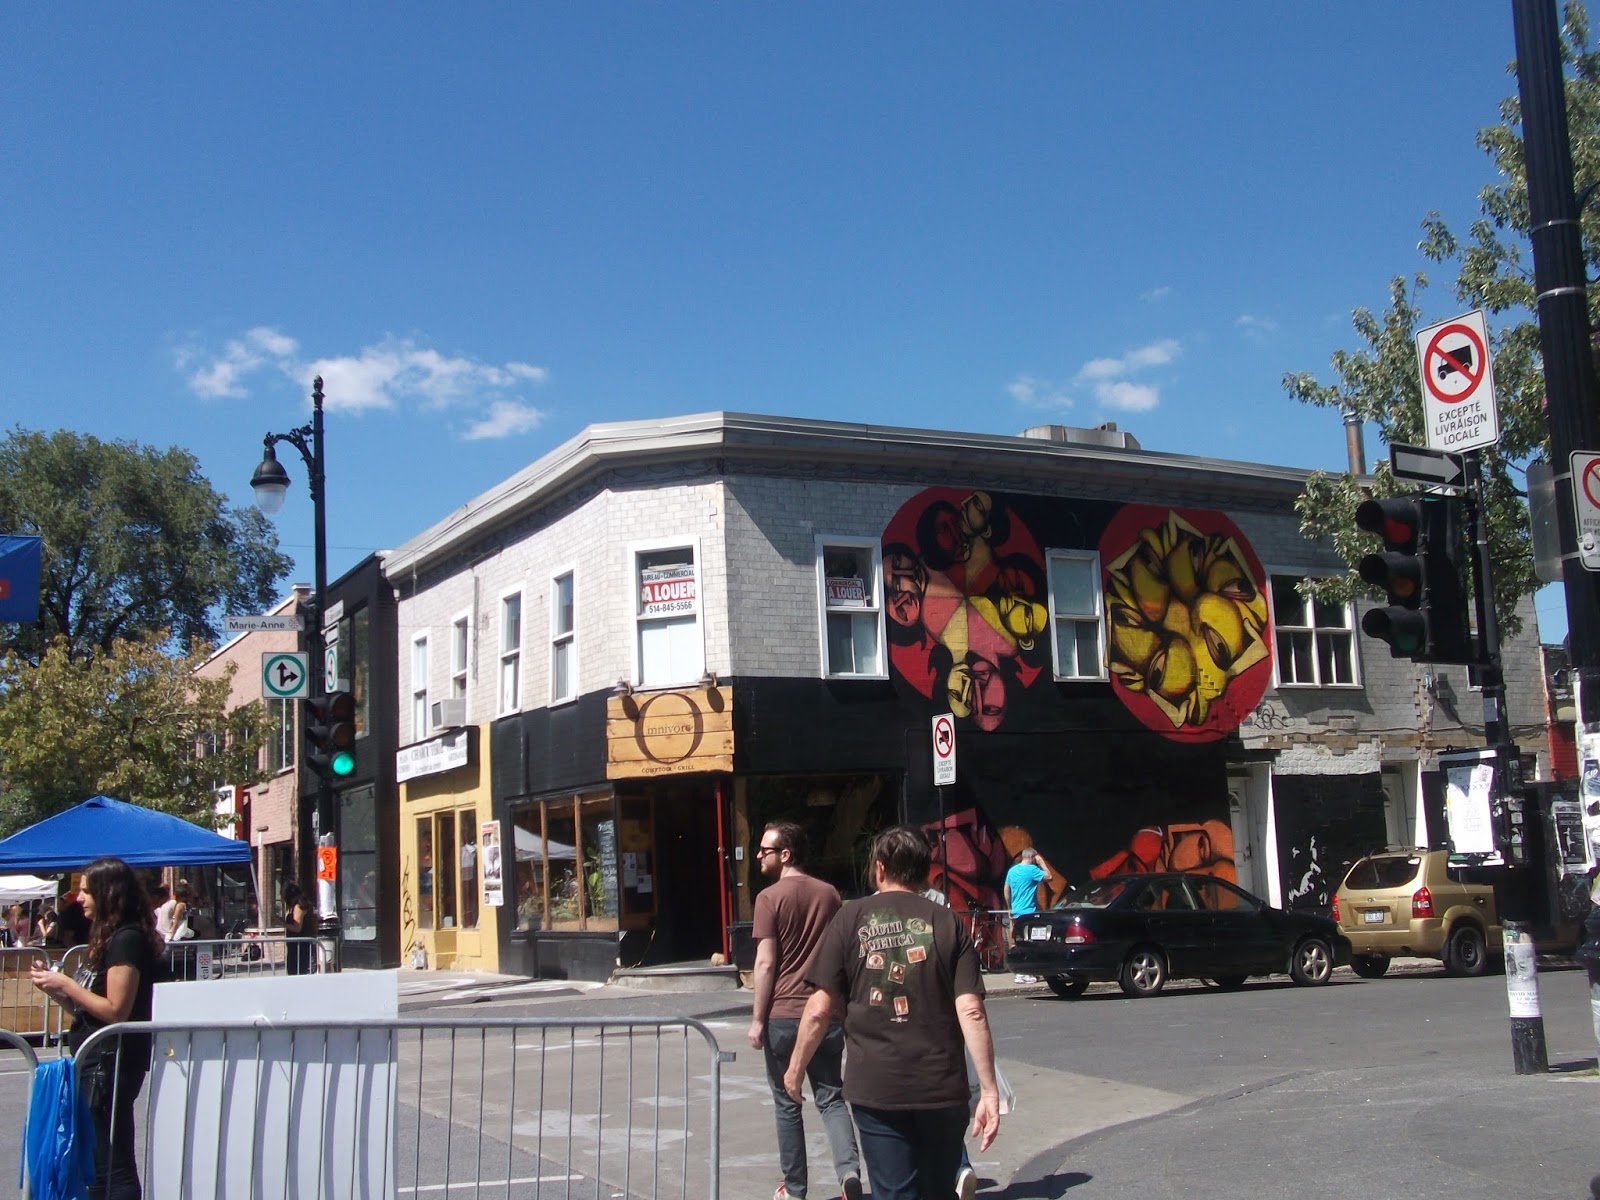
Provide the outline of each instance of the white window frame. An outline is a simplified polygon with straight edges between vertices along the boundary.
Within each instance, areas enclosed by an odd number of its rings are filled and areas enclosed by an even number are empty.
[[[272,740],[264,748],[264,767],[269,774],[278,774],[295,769],[298,763],[298,734],[296,711],[300,706],[297,701],[290,699],[267,698],[269,712],[276,712],[271,733]],[[274,743],[276,743],[278,762],[274,765]]]
[[[1109,660],[1105,605],[1100,555],[1094,550],[1055,548],[1045,551],[1045,584],[1048,595],[1049,628],[1047,634],[1049,639],[1053,678],[1062,681],[1087,682],[1104,681],[1108,679]],[[1093,674],[1065,673],[1059,656],[1058,624],[1062,620],[1087,621],[1091,619],[1096,622],[1099,657],[1098,672]],[[1059,613],[1053,583],[1052,561],[1057,559],[1090,563],[1093,591],[1093,614]]]
[[[450,645],[451,671],[450,699],[466,699],[470,690],[470,666],[472,655],[472,625],[470,612],[461,612],[452,620]],[[458,638],[458,633],[465,631],[465,639]]]
[[[881,539],[836,535],[816,535],[814,542],[819,648],[819,669],[822,678],[839,679],[887,679],[887,650],[883,594],[884,589]],[[869,673],[832,670],[828,657],[828,617],[830,612],[872,613],[875,617],[878,671]],[[871,600],[865,608],[831,609],[828,604],[824,557],[828,548],[870,551],[870,573],[866,581],[871,590]]]
[[[497,715],[504,716],[521,712],[522,699],[526,684],[526,664],[524,652],[527,625],[526,598],[522,589],[512,589],[501,594],[497,600],[496,637],[497,652],[495,683]],[[518,605],[517,642],[513,648],[507,645],[506,604],[514,598]],[[516,672],[515,696],[511,698],[512,702],[508,706],[505,679],[508,666]]]
[[[411,643],[410,668],[412,741],[420,741],[430,733],[429,714],[429,674],[431,670],[429,634],[423,633],[413,636]],[[419,665],[421,677],[419,681]]]
[[[703,591],[704,575],[700,539],[696,537],[674,537],[629,544],[626,555],[627,581],[625,594],[632,612],[632,667],[631,682],[636,686],[654,688],[696,683],[706,670],[704,642],[705,629]],[[698,666],[681,678],[646,683],[643,678],[643,666],[640,649],[641,634],[646,623],[664,619],[643,616],[639,612],[639,576],[641,556],[661,551],[686,548],[692,556],[695,588],[695,599],[692,614],[694,618]]]
[[[1296,584],[1301,580],[1329,577],[1331,572],[1299,568],[1267,568],[1267,596],[1269,608],[1274,687],[1278,689],[1328,689],[1351,690],[1363,687],[1360,654],[1359,624],[1355,602],[1347,601],[1344,605],[1348,625],[1342,629],[1315,625],[1314,601],[1304,600],[1312,625],[1281,625],[1276,606],[1276,580],[1289,580]],[[1325,682],[1320,679],[1321,663],[1317,642],[1318,632],[1348,632],[1350,648],[1351,682]],[[1279,649],[1279,632],[1311,633],[1312,647],[1311,664],[1317,679],[1313,681],[1285,680],[1283,676],[1283,657]]]
[[[549,632],[549,701],[552,706],[574,700],[578,694],[578,653],[576,633],[578,610],[578,596],[575,567],[569,566],[555,570],[550,577]],[[559,585],[563,579],[570,580],[572,599],[572,627],[562,632],[558,627],[559,610]],[[564,647],[567,651],[568,690],[564,693],[557,692],[556,657]]]

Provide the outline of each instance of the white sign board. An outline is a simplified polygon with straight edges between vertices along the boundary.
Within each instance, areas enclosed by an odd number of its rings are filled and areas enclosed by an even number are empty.
[[[639,615],[646,617],[660,616],[695,611],[697,595],[696,581],[692,564],[685,564],[657,569],[646,569],[640,571],[640,590]]]
[[[1583,568],[1590,571],[1600,571],[1600,451],[1573,451],[1570,457],[1571,482],[1575,513],[1578,558]]]
[[[223,632],[228,633],[269,632],[294,632],[303,629],[303,622],[300,616],[294,614],[274,615],[239,615],[229,614],[223,616]]]
[[[1488,855],[1498,858],[1491,811],[1494,790],[1495,772],[1493,751],[1483,751],[1477,761],[1455,761],[1443,764],[1446,785],[1445,815],[1452,852],[1459,855]]]
[[[1491,356],[1485,318],[1481,310],[1474,311],[1424,329],[1416,334],[1428,448],[1457,453],[1493,444],[1499,440],[1498,415],[1494,391]]]
[[[396,779],[400,782],[443,772],[467,765],[469,760],[469,745],[468,730],[462,729],[399,749],[396,753]]]
[[[385,1026],[325,1032],[327,1021],[393,1020],[398,1014],[398,976],[390,970],[307,976],[255,976],[231,980],[157,985],[153,1000],[154,1021],[179,1023],[186,1028],[154,1031],[154,1053],[147,1088],[151,1103],[145,1195],[175,1197],[204,1195],[222,1200],[261,1196],[321,1196],[339,1200],[394,1196],[396,1041]],[[229,1025],[226,1029],[195,1030],[192,1025]],[[181,1129],[183,1137],[156,1133]]]
[[[956,741],[954,721],[950,713],[934,715],[932,723],[933,772],[935,786],[953,785],[956,778]]]
[[[305,652],[276,652],[262,654],[262,677],[263,697],[267,699],[296,699],[308,697],[310,693],[309,676],[309,654]]]

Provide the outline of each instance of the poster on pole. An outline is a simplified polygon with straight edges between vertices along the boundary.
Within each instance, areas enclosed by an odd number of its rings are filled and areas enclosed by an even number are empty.
[[[500,820],[482,822],[480,828],[480,847],[482,907],[499,907],[503,905],[503,863]]]

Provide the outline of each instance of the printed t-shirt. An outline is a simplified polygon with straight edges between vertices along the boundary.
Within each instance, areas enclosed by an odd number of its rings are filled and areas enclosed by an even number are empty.
[[[104,947],[102,965],[98,971],[86,965],[80,971],[76,980],[96,996],[106,996],[106,975],[113,966],[133,966],[139,973],[132,1007],[126,1020],[148,1022],[151,1018],[153,989],[155,981],[155,953],[141,927],[135,924],[120,926],[111,934]],[[126,1038],[122,1057],[124,1070],[134,1069],[143,1070],[148,1066],[149,1035],[135,1035]],[[69,1046],[76,1053],[90,1034],[106,1024],[84,1012],[79,1012],[69,1033]]]
[[[1047,878],[1043,869],[1032,863],[1018,862],[1008,870],[1005,881],[1011,895],[1011,915],[1015,917],[1038,913],[1038,886]]]
[[[890,1110],[942,1108],[968,1104],[965,1045],[954,1003],[957,995],[984,995],[977,959],[965,929],[950,911],[913,892],[885,892],[848,902],[829,925],[806,972],[806,982],[847,998],[844,1094],[850,1103]]]
[[[805,968],[830,921],[840,909],[841,897],[831,884],[802,873],[781,878],[759,893],[754,904],[752,934],[755,939],[776,938],[778,961],[772,1001],[767,1018],[800,1018],[814,989],[805,982]]]

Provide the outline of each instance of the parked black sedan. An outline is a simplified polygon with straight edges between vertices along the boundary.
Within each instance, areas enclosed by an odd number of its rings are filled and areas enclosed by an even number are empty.
[[[1116,980],[1127,995],[1138,997],[1156,995],[1170,978],[1205,978],[1225,987],[1240,987],[1249,976],[1286,973],[1299,985],[1327,984],[1335,967],[1350,962],[1351,945],[1329,917],[1278,910],[1227,881],[1203,875],[1167,873],[1111,877],[1097,882],[1089,892],[1070,895],[1049,911],[1015,919],[1008,963],[1018,973],[1040,975],[1059,997],[1080,996],[1091,982]]]

